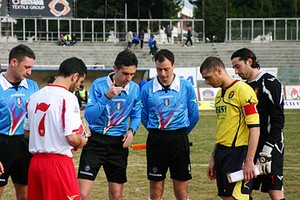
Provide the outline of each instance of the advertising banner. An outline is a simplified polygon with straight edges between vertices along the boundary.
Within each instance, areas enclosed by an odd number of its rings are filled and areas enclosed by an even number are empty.
[[[72,0],[8,0],[10,1],[9,12],[10,16],[15,16],[42,17],[52,17],[67,18],[71,18],[72,16]]]
[[[200,100],[203,101],[214,101],[216,95],[220,89],[221,88],[204,87],[206,88],[199,88],[200,92]]]
[[[300,100],[300,86],[298,85],[288,85],[286,86],[285,87],[285,99],[290,100]]]
[[[284,109],[300,109],[300,100],[285,100],[284,105]]]
[[[7,16],[7,1],[5,0],[0,0],[0,16]]]

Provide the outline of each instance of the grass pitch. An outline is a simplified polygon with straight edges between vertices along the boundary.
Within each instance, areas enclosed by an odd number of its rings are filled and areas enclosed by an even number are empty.
[[[189,183],[189,195],[191,200],[209,200],[218,199],[217,192],[216,182],[208,180],[206,176],[206,170],[214,144],[215,139],[216,119],[215,111],[201,111],[200,113],[201,117],[197,125],[190,135],[190,141],[194,143],[191,149],[192,174],[193,178]],[[300,195],[300,165],[299,156],[300,158],[300,133],[299,129],[300,125],[300,109],[296,110],[285,110],[285,126],[284,130],[285,144],[285,160],[284,167],[285,199],[299,199]],[[149,187],[146,172],[146,154],[145,150],[134,151],[130,150],[129,160],[127,173],[128,181],[124,187],[124,200],[140,200],[147,199],[149,192]],[[99,200],[108,199],[106,178],[102,168],[96,180],[91,194],[89,199],[94,200]],[[175,198],[173,193],[172,182],[168,174],[166,179],[163,200],[174,200]],[[133,142],[135,144],[146,142],[147,132],[141,124]],[[15,196],[13,186],[10,181],[9,186],[6,186],[2,199],[6,200],[15,199]],[[258,191],[254,191],[253,196],[255,200],[262,200],[269,199],[267,194],[262,193]],[[75,153],[74,161],[76,168],[78,165],[80,151]]]

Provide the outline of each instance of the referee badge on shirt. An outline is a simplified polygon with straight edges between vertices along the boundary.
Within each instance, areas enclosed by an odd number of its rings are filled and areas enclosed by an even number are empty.
[[[22,100],[22,98],[21,97],[17,97],[16,100],[18,108],[21,108]]]
[[[170,103],[170,100],[168,99],[164,99],[164,103],[167,108]]]
[[[117,112],[120,112],[120,110],[122,107],[122,103],[121,102],[117,102],[116,104],[117,110]]]

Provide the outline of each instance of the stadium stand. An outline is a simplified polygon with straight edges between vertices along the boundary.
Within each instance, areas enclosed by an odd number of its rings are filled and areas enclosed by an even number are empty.
[[[279,41],[281,42],[259,43],[242,42],[214,43],[198,43],[193,47],[184,47],[180,44],[159,44],[158,49],[167,48],[174,52],[176,60],[176,67],[198,67],[207,56],[216,56],[220,58],[224,61],[226,67],[231,67],[230,57],[233,51],[240,48],[245,47],[249,48],[255,52],[262,68],[278,68],[278,77],[283,80],[283,84],[299,84],[300,68],[300,42],[287,42]],[[37,57],[35,64],[39,67],[58,67],[61,61],[68,57],[75,56],[83,59],[88,66],[97,68],[100,67],[111,68],[117,53],[125,49],[126,44],[121,42],[116,44],[108,43],[98,43],[85,42],[79,43],[75,46],[59,46],[54,43],[46,42],[24,42],[33,49]],[[155,67],[152,58],[149,54],[149,49],[145,47],[142,49],[136,47],[132,49],[136,54],[139,60],[139,68],[148,68]],[[8,61],[8,54],[11,48],[17,45],[19,43],[11,43],[0,43],[0,61],[3,67]]]

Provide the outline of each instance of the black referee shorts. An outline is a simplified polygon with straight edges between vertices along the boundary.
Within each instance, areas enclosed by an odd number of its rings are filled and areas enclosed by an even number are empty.
[[[191,174],[190,153],[189,140],[187,135],[185,129],[174,130],[170,131],[164,131],[155,129],[149,131],[147,142],[147,175],[149,180],[160,181],[165,179],[168,168],[169,168],[171,177],[172,179],[186,181],[192,178]]]
[[[78,173],[78,178],[86,179],[94,181],[102,165],[103,166],[108,182],[123,183],[127,182],[126,172],[128,155],[128,148],[123,148],[123,136],[109,136],[93,132],[89,138],[88,142],[84,147],[81,154]]]
[[[0,133],[0,160],[4,167],[5,173],[0,176],[0,186],[6,186],[10,175],[13,182],[18,184],[27,185],[28,179],[28,173],[29,165],[32,155],[29,151],[28,146],[28,140],[24,139],[24,135],[12,136],[8,136]]]

